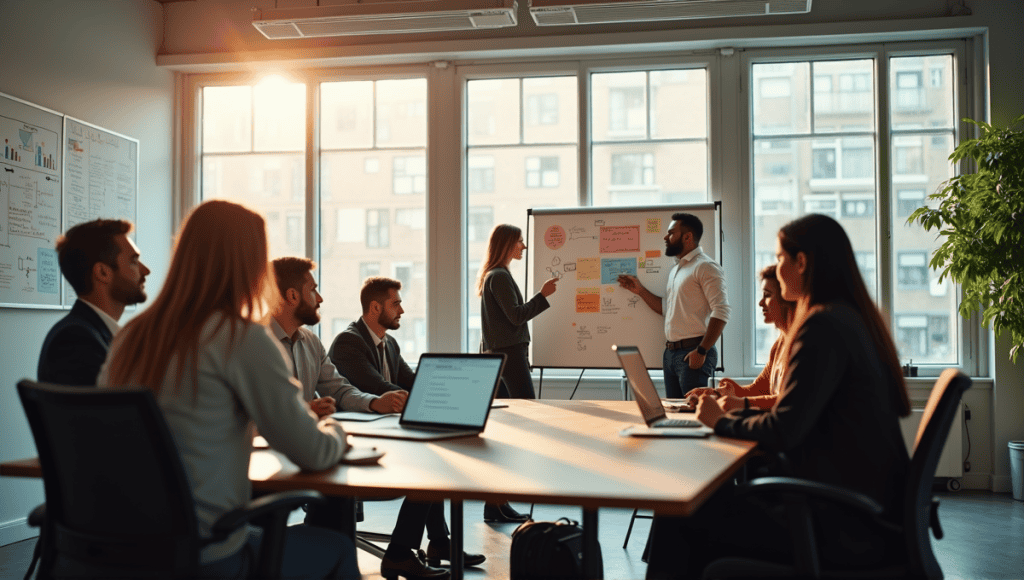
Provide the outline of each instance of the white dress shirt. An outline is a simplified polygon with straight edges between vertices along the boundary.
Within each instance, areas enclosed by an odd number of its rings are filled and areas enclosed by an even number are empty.
[[[711,317],[727,322],[731,311],[727,298],[724,272],[720,265],[704,253],[699,247],[679,258],[676,264],[669,273],[666,294],[662,302],[666,341],[675,341],[704,336]]]

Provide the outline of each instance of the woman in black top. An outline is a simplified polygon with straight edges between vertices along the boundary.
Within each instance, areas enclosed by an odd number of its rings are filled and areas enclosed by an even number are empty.
[[[757,441],[761,450],[770,454],[785,453],[789,473],[777,473],[845,487],[871,497],[885,508],[885,517],[898,522],[909,457],[897,420],[910,412],[909,399],[893,341],[860,276],[850,241],[841,225],[827,216],[811,214],[789,223],[780,230],[777,242],[778,276],[784,298],[798,303],[789,334],[790,346],[780,395],[772,409],[723,412],[714,399],[704,395],[698,403],[696,417],[719,435]],[[723,556],[744,556],[792,563],[791,540],[778,506],[733,496],[731,485],[721,489],[691,518],[656,518],[648,578],[698,577],[706,564]],[[899,542],[871,531],[857,515],[820,505],[813,505],[824,563],[850,568],[875,566],[891,557]]]
[[[547,297],[556,291],[557,277],[547,280],[538,293],[525,303],[518,287],[508,269],[512,259],[521,260],[525,246],[520,228],[507,224],[500,224],[495,227],[491,234],[485,258],[477,281],[477,291],[481,298],[482,350],[505,354],[507,358],[502,373],[502,397],[536,399],[528,358],[528,349],[530,338],[527,322],[549,307]]]

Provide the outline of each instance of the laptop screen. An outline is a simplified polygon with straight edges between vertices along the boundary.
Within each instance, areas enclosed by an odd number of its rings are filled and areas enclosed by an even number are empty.
[[[639,349],[634,346],[622,346],[616,345],[612,347],[616,352],[638,404],[645,422],[649,425],[653,422],[666,416],[660,397],[651,379]]]
[[[504,359],[504,355],[458,354],[423,354],[420,359],[415,379],[401,420],[403,424],[407,422],[445,426],[483,429],[498,382]]]

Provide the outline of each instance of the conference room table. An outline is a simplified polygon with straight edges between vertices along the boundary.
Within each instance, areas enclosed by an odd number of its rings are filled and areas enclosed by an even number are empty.
[[[586,577],[595,578],[601,576],[598,554],[598,507],[641,508],[668,515],[689,516],[745,463],[755,450],[755,442],[722,438],[712,435],[706,438],[639,438],[619,435],[622,429],[642,422],[635,401],[506,400],[507,408],[492,409],[484,432],[480,436],[427,442],[351,436],[349,442],[358,447],[374,447],[386,453],[376,465],[341,465],[325,471],[302,471],[281,454],[271,449],[254,450],[249,472],[254,488],[265,492],[312,488],[326,495],[355,497],[405,496],[418,501],[451,501],[452,579],[463,578],[463,504],[464,500],[513,501],[582,506],[583,554]],[[33,474],[31,459],[0,465],[0,475],[40,477],[37,464]]]

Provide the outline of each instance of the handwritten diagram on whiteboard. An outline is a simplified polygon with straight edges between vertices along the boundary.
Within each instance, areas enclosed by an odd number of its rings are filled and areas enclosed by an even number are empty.
[[[76,296],[70,286],[62,281],[55,245],[60,235],[73,225],[99,218],[124,219],[136,223],[138,190],[138,141],[4,94],[0,93],[0,140],[3,148],[0,157],[0,307],[60,308],[73,302]]]
[[[62,118],[60,114],[0,93],[0,138],[3,148],[0,164],[0,306],[61,307],[60,274],[54,245],[61,231],[60,203],[61,199],[61,152]]]
[[[138,141],[70,117],[65,117],[65,158],[63,216],[63,227],[65,231],[80,223],[100,218],[107,219],[124,219],[136,224],[138,179]],[[73,290],[65,281],[65,296],[74,297]]]
[[[619,274],[636,275],[644,285],[657,295],[664,295],[669,272],[676,260],[664,255],[664,237],[673,213],[686,212],[697,215],[706,227],[700,246],[713,260],[719,257],[719,220],[716,204],[614,208],[531,209],[530,280],[531,296],[549,277],[559,277],[558,290],[548,299],[552,306],[532,321],[532,364],[539,367],[588,368],[618,368],[617,360],[610,348],[614,344],[639,346],[649,368],[661,368],[665,341],[663,318],[645,305],[638,296],[620,287],[617,281]]]

